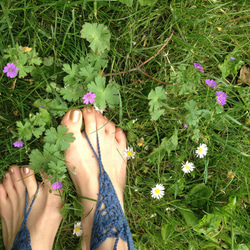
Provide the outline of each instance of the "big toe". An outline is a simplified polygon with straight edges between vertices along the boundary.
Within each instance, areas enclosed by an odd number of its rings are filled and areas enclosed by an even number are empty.
[[[67,127],[68,129],[68,133],[72,133],[76,136],[79,136],[81,132],[82,120],[82,112],[78,109],[72,109],[74,110],[69,110],[64,116],[61,122],[61,124]]]

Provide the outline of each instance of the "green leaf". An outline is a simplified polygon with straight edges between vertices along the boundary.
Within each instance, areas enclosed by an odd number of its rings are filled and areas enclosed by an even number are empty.
[[[54,60],[54,58],[50,56],[48,57],[44,57],[43,60],[43,64],[46,66],[51,66],[53,64]]]
[[[81,87],[80,88],[78,84],[74,84],[76,85],[70,85],[66,87],[61,89],[60,92],[61,95],[63,95],[63,99],[64,99],[71,102],[71,101],[75,101],[79,100],[80,97],[83,97],[84,93],[84,91]]]
[[[195,227],[197,226],[199,222],[198,223],[198,219],[194,213],[184,205],[182,204],[178,204],[177,210],[178,208],[178,210],[184,218],[185,221],[188,226]]]
[[[105,49],[109,50],[110,48],[110,39],[111,35],[107,27],[102,24],[98,24],[96,23],[92,24],[88,23],[85,23],[82,27],[81,33],[81,37],[85,38],[89,43],[90,41],[90,47],[93,51],[94,53],[98,54],[102,54],[105,50]]]
[[[17,128],[20,138],[19,137],[20,141],[22,138],[27,141],[31,139],[32,135],[32,127],[31,122],[26,119],[25,118],[25,122],[24,125],[21,121],[17,121],[16,124],[18,128]]]
[[[30,162],[29,161],[30,168],[36,172],[36,173],[40,173],[39,172],[41,168],[45,163],[45,160],[42,153],[37,149],[33,150],[32,150],[29,156]]]
[[[133,3],[133,0],[117,0],[120,2],[127,5],[128,7],[132,7]]]
[[[120,99],[119,98],[119,91],[118,86],[115,82],[111,81],[109,81],[109,83],[105,89],[105,78],[100,75],[99,75],[95,78],[95,82],[92,81],[88,86],[87,85],[89,91],[93,92],[96,96],[95,101],[96,106],[100,109],[105,109],[107,103],[111,109],[115,107],[115,105],[119,104]]]
[[[69,129],[65,126],[59,125],[57,128],[57,132],[56,129],[52,127],[52,128],[46,130],[44,140],[45,143],[48,143],[56,145],[57,149],[63,151],[67,149],[70,145],[69,143],[74,141],[75,139],[72,133],[66,133],[68,130]]]
[[[241,50],[236,47],[231,53],[226,56],[224,62],[218,66],[222,73],[222,78],[225,78],[231,74],[234,75],[236,75],[239,69],[245,64],[244,62],[240,60],[240,58],[242,55],[242,54]],[[231,57],[235,57],[235,60],[232,61],[230,58]]]
[[[106,50],[103,54],[99,55],[96,54],[91,51],[87,56],[88,56],[88,59],[91,64],[95,69],[95,70],[99,72],[100,69],[105,67],[106,66],[108,62],[106,58],[107,58],[107,52]]]
[[[86,67],[80,68],[80,70],[79,74],[82,76],[84,76],[84,83],[88,83],[94,80],[94,79],[98,74],[98,72],[90,65],[89,65]]]
[[[178,131],[179,130],[175,129],[174,133],[169,139],[166,137],[163,138],[161,144],[158,148],[154,148],[153,152],[150,153],[148,160],[151,164],[160,164],[165,155],[166,152],[168,152],[168,155],[171,155],[171,151],[172,151],[176,150],[178,143],[178,136],[177,138]]]
[[[34,69],[36,68],[33,66],[24,66],[20,64],[17,64],[18,72],[19,78],[23,78]]]
[[[150,112],[152,120],[157,120],[164,112],[165,111],[160,108],[165,104],[166,100],[166,96],[164,88],[161,85],[160,87],[156,87],[155,90],[151,90],[148,96],[150,109]],[[163,99],[164,101],[164,102],[162,101]]]
[[[185,103],[184,106],[188,111],[190,111],[191,112],[186,115],[186,121],[189,127],[193,126],[196,127],[198,125],[199,121],[199,116],[201,115],[202,111],[197,109],[198,108],[194,106],[196,106],[196,102],[192,100],[189,100],[191,101]]]
[[[138,0],[138,1],[142,6],[147,5],[153,5],[158,1],[156,0]]]
[[[49,163],[52,161],[56,163],[59,161],[64,162],[65,160],[63,156],[61,154],[59,150],[58,152],[58,147],[55,145],[54,145],[47,143],[46,142],[43,148],[43,153],[41,153],[38,149],[32,150],[31,154],[29,155],[30,161],[30,167],[37,173],[39,173],[41,168],[43,168],[43,172],[50,174],[49,173]],[[56,178],[58,177],[56,176],[55,176]]]
[[[196,184],[189,192],[185,197],[186,201],[192,205],[193,206],[199,208],[203,206],[208,200],[212,194],[213,192],[211,188],[204,185],[206,184],[203,183],[199,183],[201,184]]]
[[[174,221],[173,220],[170,224],[166,224],[162,225],[161,230],[161,235],[163,240],[166,241],[168,240],[175,231],[176,228],[178,224]]]
[[[63,64],[63,71],[67,73],[68,75],[63,78],[64,82],[67,84],[74,84],[78,82],[79,80],[78,81],[79,74],[79,70],[78,65],[77,65],[73,63],[72,62],[72,66],[71,68],[69,64]]]

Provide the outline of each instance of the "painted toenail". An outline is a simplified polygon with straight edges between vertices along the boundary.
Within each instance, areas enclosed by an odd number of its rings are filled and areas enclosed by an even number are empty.
[[[91,112],[93,112],[94,108],[91,106],[90,106],[86,108],[86,111],[90,113]]]
[[[9,172],[12,174],[14,174],[14,169],[13,168],[9,168]]]
[[[29,167],[22,167],[22,170],[23,174],[28,174],[30,171]]]
[[[78,110],[72,110],[70,114],[70,120],[73,122],[78,122],[80,117],[80,111]]]

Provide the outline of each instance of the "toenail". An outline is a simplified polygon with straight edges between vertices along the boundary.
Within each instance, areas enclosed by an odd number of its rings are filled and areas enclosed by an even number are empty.
[[[6,178],[8,178],[9,177],[9,173],[7,171],[4,176]]]
[[[23,174],[28,174],[30,171],[29,167],[22,167],[22,170]]]
[[[80,111],[78,110],[72,110],[70,113],[70,120],[73,122],[78,122],[79,120],[80,115]]]
[[[104,118],[105,120],[109,121],[109,120],[105,115]]]
[[[12,174],[14,174],[14,168],[9,168],[9,172]]]
[[[87,107],[85,110],[88,112],[93,112],[94,108],[91,106]]]

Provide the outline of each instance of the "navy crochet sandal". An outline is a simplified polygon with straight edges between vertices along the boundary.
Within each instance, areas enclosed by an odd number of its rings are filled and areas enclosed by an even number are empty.
[[[118,242],[120,237],[128,244],[128,250],[134,250],[134,247],[131,234],[126,218],[119,201],[116,192],[110,179],[108,175],[103,166],[101,159],[101,155],[99,143],[98,134],[97,133],[97,138],[98,156],[93,147],[85,131],[84,132],[88,142],[98,161],[100,174],[99,177],[99,190],[97,208],[94,217],[92,230],[91,234],[90,249],[93,250],[97,249],[107,238],[116,238],[114,249],[116,250]],[[105,208],[101,210],[102,203]]]
[[[32,250],[31,246],[30,245],[30,234],[27,228],[27,222],[28,216],[30,212],[36,197],[38,192],[39,186],[38,181],[37,184],[37,189],[35,195],[29,208],[27,212],[27,198],[28,194],[26,189],[25,204],[24,215],[24,219],[20,228],[15,238],[12,250]]]

